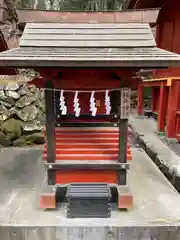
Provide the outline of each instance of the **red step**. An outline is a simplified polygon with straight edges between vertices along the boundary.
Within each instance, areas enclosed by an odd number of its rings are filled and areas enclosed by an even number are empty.
[[[57,132],[56,134],[56,138],[80,138],[78,137],[85,138],[90,138],[88,137],[93,138],[119,138],[119,134],[117,133],[83,133],[85,132],[81,133],[61,133]]]
[[[95,139],[89,138],[83,138],[85,139],[77,138],[75,139],[71,138],[67,139],[69,138],[56,138],[56,143],[65,143],[69,144],[80,143],[84,144],[82,143],[95,143],[93,144],[103,143],[101,144],[106,143],[106,144],[108,143],[110,144],[115,143],[119,143],[119,141],[116,137],[116,139],[105,139],[93,138]]]
[[[56,128],[56,160],[117,160],[118,158],[119,135],[118,128],[78,128],[68,128]],[[132,156],[130,148],[130,144],[127,144],[127,160],[132,160]],[[43,159],[46,160],[47,156],[47,144],[45,144],[44,147]]]
[[[103,154],[99,155],[101,154],[94,154],[96,155],[90,154],[92,155],[86,154],[88,155],[84,154],[85,155],[81,154],[77,155],[73,154],[56,154],[56,160],[60,160],[58,161],[65,160],[73,160],[71,161],[78,160],[106,160],[110,161],[112,160],[116,160],[118,159],[118,155],[116,154],[109,155]],[[132,160],[132,156],[131,154],[127,154],[127,161]],[[47,154],[45,153],[43,153],[43,160],[47,161]]]
[[[119,134],[119,128],[111,127],[88,127],[90,128],[83,127],[81,128],[77,127],[78,128],[70,127],[64,127],[60,128],[62,127],[57,127],[56,129],[55,127],[55,132],[58,133],[87,133],[87,134],[89,133],[93,134],[91,133],[99,133],[97,134],[106,133],[104,134],[109,133],[114,133]],[[128,129],[128,134],[132,134],[132,130],[130,129]],[[43,132],[45,133],[45,128]]]
[[[56,150],[56,154],[65,154],[67,155],[72,154],[76,155],[77,153],[77,155],[84,154],[96,154],[94,155],[98,154],[109,155],[114,154],[118,154],[118,149],[108,149],[110,148],[104,149],[100,149],[102,148],[96,149],[79,149],[75,148],[67,149],[63,149],[57,148]],[[127,154],[131,154],[131,152],[129,148],[127,151]],[[47,148],[45,148],[44,151],[44,153],[47,153]]]
[[[106,149],[113,148],[117,148],[118,150],[119,143],[112,143],[114,144],[108,143],[88,143],[90,142],[86,143],[78,143],[78,142],[71,144],[63,143],[63,142],[61,143],[57,142],[56,144],[56,148],[67,149],[73,149],[71,148],[76,149],[74,148],[79,149],[99,149],[106,148]],[[44,147],[45,150],[47,148],[47,144],[45,142]],[[127,149],[130,149],[130,145],[128,142],[127,147]]]

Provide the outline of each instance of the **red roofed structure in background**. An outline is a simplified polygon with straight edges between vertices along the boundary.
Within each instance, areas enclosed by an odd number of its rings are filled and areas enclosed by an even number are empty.
[[[164,132],[168,138],[176,138],[179,142],[180,138],[180,68],[178,67],[169,68],[165,70],[153,70],[153,75],[152,80],[144,81],[143,83],[144,87],[152,87],[152,112],[157,115],[158,123],[158,131]],[[127,0],[124,7],[126,7],[129,9],[139,9],[159,7],[161,8],[156,24],[156,38],[157,46],[163,49],[168,50],[175,53],[180,53],[180,17],[179,13],[180,9],[180,0],[155,0],[151,1],[137,0]],[[143,106],[143,86],[139,85],[139,93],[138,110],[139,114],[142,114]]]

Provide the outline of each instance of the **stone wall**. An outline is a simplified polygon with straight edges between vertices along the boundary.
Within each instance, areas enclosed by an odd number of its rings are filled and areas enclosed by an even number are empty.
[[[38,89],[33,85],[19,84],[15,82],[10,82],[0,88],[0,146],[23,146],[27,145],[40,144],[44,143],[44,138],[42,132],[44,125],[45,110],[44,103],[44,96],[43,92]]]

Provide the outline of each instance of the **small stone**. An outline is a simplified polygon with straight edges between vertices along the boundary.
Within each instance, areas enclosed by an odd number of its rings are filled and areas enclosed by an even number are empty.
[[[26,141],[31,142],[37,144],[44,144],[45,142],[44,136],[43,133],[39,132],[40,133],[32,133],[32,134],[25,137]]]
[[[34,121],[23,122],[22,124],[22,128],[24,132],[29,132],[38,131],[42,131],[44,127],[45,126],[38,121],[36,120],[32,120]]]
[[[38,110],[36,106],[33,105],[29,105],[27,106],[22,109],[16,109],[16,113],[18,117],[22,120],[26,122],[27,121],[31,121],[35,119],[38,113]]]
[[[21,125],[21,121],[19,120],[17,120],[13,118],[6,120],[2,125],[1,130],[2,128],[2,130],[8,138],[10,140],[15,139],[20,137],[22,132]]]
[[[24,85],[22,85],[18,91],[18,94],[22,96],[29,93],[30,91],[25,83]]]
[[[1,98],[0,96],[0,100],[1,104],[6,106],[7,107],[11,107],[15,105],[15,100],[10,97],[6,96],[5,96]]]
[[[35,103],[36,106],[43,112],[45,112],[45,105],[43,101],[38,99],[37,99]]]
[[[8,91],[17,91],[19,88],[19,84],[13,81],[14,82],[11,82],[7,83],[4,89]]]
[[[15,107],[13,107],[9,109],[9,118],[14,116],[15,114],[16,116],[16,111]]]
[[[10,141],[8,140],[3,132],[0,132],[0,145],[6,147],[8,147],[10,145]]]
[[[36,94],[32,93],[27,93],[29,94],[25,95],[19,99],[16,103],[16,106],[20,108],[22,108],[31,104],[36,101],[37,97]]]
[[[8,108],[11,108],[13,106],[11,104],[5,101],[1,100],[0,99],[0,104],[3,105]]]
[[[36,120],[43,124],[45,121],[45,114],[40,110],[39,109],[37,116],[36,115]]]
[[[0,121],[5,121],[9,116],[8,110],[4,105],[0,105]]]
[[[12,98],[16,100],[20,98],[20,96],[17,92],[13,91],[6,91],[6,94],[7,96]]]

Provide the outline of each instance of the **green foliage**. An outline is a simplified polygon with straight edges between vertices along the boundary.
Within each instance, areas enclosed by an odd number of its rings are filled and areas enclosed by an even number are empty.
[[[152,97],[152,88],[150,87],[145,87],[143,91],[144,96],[144,100],[145,99]]]

